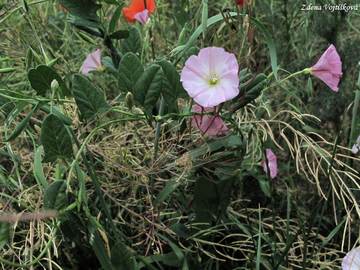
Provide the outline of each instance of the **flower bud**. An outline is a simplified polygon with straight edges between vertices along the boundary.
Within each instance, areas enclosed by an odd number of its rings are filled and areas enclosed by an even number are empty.
[[[51,85],[51,89],[54,91],[55,90],[59,87],[59,83],[58,82],[55,78],[53,81],[52,79]]]
[[[130,92],[128,92],[125,97],[125,102],[127,106],[130,110],[133,108],[134,104],[134,98],[132,93]]]

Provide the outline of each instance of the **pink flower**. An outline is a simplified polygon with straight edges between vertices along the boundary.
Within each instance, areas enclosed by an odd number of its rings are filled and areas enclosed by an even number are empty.
[[[353,249],[349,252],[346,255],[343,259],[342,264],[342,270],[359,270],[360,268],[360,247]]]
[[[88,55],[85,60],[80,70],[82,74],[87,75],[88,75],[88,73],[95,70],[99,70],[103,69],[101,62],[101,53],[100,49],[98,49]]]
[[[273,179],[277,176],[278,172],[277,162],[277,158],[276,156],[271,149],[266,149],[266,160],[262,161],[262,165],[265,173],[267,174],[268,170],[269,167],[270,171],[270,175],[271,179]],[[267,163],[266,165],[266,161],[267,159]]]
[[[181,81],[188,94],[200,105],[205,108],[214,107],[237,96],[239,93],[239,80],[238,73],[239,67],[235,55],[227,52],[223,48],[211,47],[201,49],[198,56],[192,55],[186,62],[181,74]]]
[[[126,7],[123,8],[123,14],[125,18],[128,22],[133,23],[136,21],[138,21],[143,24],[145,24],[148,20],[150,15],[154,12],[156,8],[156,4],[155,0],[131,0],[130,5]]]
[[[214,112],[216,108],[204,108],[196,104],[192,106],[192,111],[196,113],[201,113],[201,115],[194,115],[192,118],[191,123],[193,127],[197,128],[205,135],[210,136],[208,137],[213,137],[225,135],[227,134],[229,130],[228,128],[219,115],[215,115],[205,114],[207,113]]]
[[[149,18],[149,11],[146,9],[142,10],[144,11],[139,12],[134,15],[134,18],[143,25],[144,25],[148,22]]]
[[[310,68],[310,73],[321,80],[329,86],[333,91],[337,92],[339,83],[342,76],[342,63],[339,54],[338,54],[334,45],[330,45],[329,47],[323,54],[315,65]]]

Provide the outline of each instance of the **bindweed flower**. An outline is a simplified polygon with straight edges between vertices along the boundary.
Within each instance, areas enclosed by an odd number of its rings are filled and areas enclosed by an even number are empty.
[[[139,22],[144,25],[148,22],[149,18],[149,11],[147,9],[143,10],[143,11],[136,14],[135,14],[134,18]]]
[[[270,175],[271,179],[273,179],[277,176],[278,172],[277,162],[277,158],[276,156],[271,149],[266,149],[266,159],[262,161],[262,165],[265,173],[267,174],[268,172],[268,167],[270,171]],[[266,163],[267,160],[267,165]]]
[[[101,51],[102,50],[98,49],[88,55],[85,60],[80,70],[82,74],[87,75],[88,75],[89,72],[97,70],[102,70],[103,68],[102,64],[101,63]]]
[[[204,108],[196,104],[192,106],[192,112],[199,113],[201,113],[201,115],[194,115],[192,118],[191,123],[193,127],[197,128],[201,131],[203,135],[206,135],[210,137],[213,137],[225,135],[230,131],[226,125],[219,115],[213,115],[207,114],[205,113],[210,113],[215,111],[215,108]]]
[[[181,81],[185,90],[198,104],[205,108],[214,107],[237,96],[239,93],[239,79],[238,74],[239,66],[236,58],[234,54],[226,52],[223,48],[213,47],[209,47],[200,50],[199,54],[191,56],[186,62],[181,74]]]
[[[235,1],[238,6],[243,7],[245,5],[246,1],[247,0],[235,0]]]
[[[351,150],[353,154],[357,154],[360,150],[360,136],[359,136],[356,141],[356,142],[353,146]]]
[[[309,69],[310,73],[321,80],[329,86],[333,91],[337,92],[339,83],[342,76],[342,63],[339,55],[334,45],[330,45],[328,49],[325,51],[316,64]]]
[[[137,21],[144,25],[148,22],[150,15],[155,11],[156,5],[155,0],[132,0],[130,5],[127,7],[123,8],[123,14],[125,18],[128,22],[133,23]]]
[[[353,249],[346,254],[342,261],[342,270],[359,270],[360,268],[360,247]]]

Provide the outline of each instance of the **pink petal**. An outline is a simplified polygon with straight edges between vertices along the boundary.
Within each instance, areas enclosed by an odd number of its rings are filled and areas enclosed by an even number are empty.
[[[191,122],[192,126],[199,129],[203,134],[204,135],[206,135],[210,137],[214,137],[218,136],[225,135],[227,134],[229,130],[225,123],[223,121],[220,116],[216,115],[205,114],[201,115],[194,115]],[[196,104],[192,106],[192,111],[198,113],[205,113],[214,112],[216,108],[204,108]]]
[[[266,174],[268,172],[268,168],[269,166],[270,171],[270,175],[271,179],[274,179],[277,175],[278,173],[277,158],[276,156],[271,149],[266,149],[266,157],[268,164],[268,166],[266,165],[266,161],[265,159],[262,163],[263,168]]]
[[[360,247],[353,249],[349,252],[346,255],[343,259],[342,264],[342,270],[359,270],[360,268]]]
[[[338,54],[334,45],[330,45],[329,47],[323,54],[315,65],[311,67],[311,74],[318,78],[328,85],[332,90],[337,92],[339,83],[342,76],[342,63],[339,54]]]
[[[144,25],[148,22],[149,18],[149,11],[146,9],[142,10],[144,11],[139,12],[134,15],[134,18],[143,25]]]
[[[101,68],[101,51],[102,50],[98,49],[88,55],[85,60],[80,70],[82,74],[87,75],[91,71],[97,70],[97,69]]]
[[[222,48],[210,47],[208,48],[201,49],[198,56],[191,56],[186,62],[181,74],[181,81],[185,90],[186,90],[190,97],[194,98],[195,101],[203,107],[213,107],[218,105],[235,97],[239,94],[239,82],[238,73],[239,67],[235,55],[227,52]],[[218,83],[214,85],[209,84],[210,79],[215,77],[218,81]]]

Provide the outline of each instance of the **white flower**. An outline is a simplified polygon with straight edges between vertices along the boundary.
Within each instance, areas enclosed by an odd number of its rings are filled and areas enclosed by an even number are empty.
[[[357,154],[360,150],[360,136],[359,136],[356,141],[356,142],[353,146],[351,150],[353,154]]]

